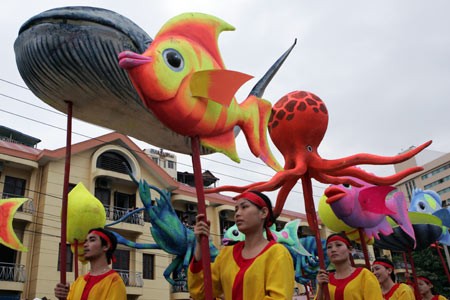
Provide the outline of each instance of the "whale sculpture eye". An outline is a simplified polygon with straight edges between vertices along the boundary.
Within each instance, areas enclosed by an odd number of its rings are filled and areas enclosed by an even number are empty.
[[[184,60],[182,56],[177,50],[169,48],[169,49],[164,50],[163,55],[164,61],[168,67],[172,70],[176,72],[179,72],[183,70],[184,66]]]
[[[234,230],[233,229],[232,234],[237,237],[238,235],[239,237],[239,231],[238,230]]]

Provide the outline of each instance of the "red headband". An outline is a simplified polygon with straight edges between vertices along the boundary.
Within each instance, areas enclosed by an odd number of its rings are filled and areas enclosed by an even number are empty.
[[[245,192],[235,197],[236,200],[243,199],[245,199],[251,202],[257,206],[262,208],[263,207],[269,208],[268,207],[266,203],[260,196],[255,193],[251,192]],[[273,224],[270,218],[270,211],[267,215],[266,220],[266,224],[265,228],[268,241],[274,240],[274,238],[271,232],[269,227]]]
[[[394,269],[394,266],[393,266],[388,263],[380,261],[376,261],[371,265],[379,265],[383,266],[388,269]]]
[[[429,279],[425,277],[420,276],[416,278],[418,279],[416,280],[421,280],[425,282],[429,285],[432,285],[432,283]]]
[[[94,230],[93,229],[90,233],[97,235],[105,240],[107,244],[108,248],[112,250],[111,248],[112,244],[110,238],[104,233],[100,231]],[[116,262],[116,258],[113,254],[111,258],[111,259],[114,264]]]
[[[339,241],[340,241],[347,245],[349,247],[351,247],[351,245],[348,240],[343,237],[339,235],[335,235],[331,237],[327,240],[327,246],[330,242]]]
[[[102,238],[107,242],[107,246],[110,248],[111,248],[111,241],[109,237],[105,234],[102,232],[95,230],[91,231],[90,233],[97,235]]]

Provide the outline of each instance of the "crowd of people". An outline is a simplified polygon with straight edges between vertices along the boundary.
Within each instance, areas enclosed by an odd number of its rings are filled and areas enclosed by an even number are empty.
[[[230,246],[223,247],[211,266],[213,296],[217,299],[235,300],[258,299],[292,299],[294,292],[294,267],[291,255],[283,245],[276,243],[269,228],[275,222],[270,199],[261,192],[251,191],[238,195],[235,207],[235,221],[239,231],[245,235],[245,240]],[[377,258],[372,265],[372,270],[354,266],[351,259],[352,251],[352,243],[343,232],[329,235],[326,241],[326,252],[334,268],[333,271],[319,270],[316,278],[317,288],[314,299],[319,300],[325,299],[336,300],[344,299],[349,300],[445,300],[446,298],[435,293],[432,281],[424,276],[418,276],[416,297],[412,286],[397,282],[392,261],[386,258]],[[59,300],[123,300],[127,299],[125,286],[123,280],[110,266],[114,259],[114,252],[117,246],[117,240],[111,232],[102,228],[96,228],[89,231],[84,246],[85,259],[90,263],[90,271],[86,274],[78,277],[72,285],[58,283],[53,291]],[[204,299],[204,280],[201,260],[202,254],[200,243],[203,236],[210,237],[210,225],[203,214],[198,214],[193,229],[196,239],[195,253],[188,269],[188,287],[192,299]]]

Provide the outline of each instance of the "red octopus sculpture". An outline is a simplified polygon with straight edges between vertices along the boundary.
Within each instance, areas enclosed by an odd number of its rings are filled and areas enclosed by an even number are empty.
[[[323,159],[318,153],[318,148],[325,134],[328,123],[328,111],[324,102],[317,96],[307,91],[294,91],[284,96],[274,105],[268,126],[270,136],[273,142],[283,155],[285,161],[284,170],[277,172],[268,182],[259,182],[244,186],[224,186],[208,190],[207,193],[223,191],[243,192],[248,190],[271,191],[281,188],[278,194],[274,211],[277,216],[281,213],[288,194],[299,179],[302,179],[303,190],[305,197],[305,206],[308,211],[307,194],[312,193],[310,181],[311,177],[324,184],[349,184],[355,186],[361,185],[346,176],[354,177],[375,185],[391,185],[411,174],[421,170],[421,167],[413,167],[393,175],[385,177],[379,177],[354,166],[365,164],[378,165],[395,164],[409,159],[431,144],[429,141],[412,150],[395,156],[389,157],[363,153],[357,154],[343,158],[331,160]],[[313,217],[307,212],[310,225]]]

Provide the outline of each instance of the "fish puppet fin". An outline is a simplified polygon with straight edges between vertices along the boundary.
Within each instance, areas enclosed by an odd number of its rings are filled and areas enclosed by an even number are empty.
[[[20,241],[16,235],[13,228],[13,222],[14,216],[18,208],[24,203],[29,200],[26,198],[12,198],[0,200],[0,243],[14,250],[21,251],[29,251]]]
[[[188,39],[204,48],[209,53],[210,53],[223,70],[224,68],[224,64],[220,54],[219,48],[217,43],[219,34],[224,31],[232,31],[236,29],[233,26],[218,18],[213,16],[201,13],[185,13],[174,17],[165,23],[155,37],[155,40],[166,37],[168,38],[176,36]]]
[[[433,215],[437,217],[442,220],[442,224],[447,227],[450,227],[450,208],[443,208],[438,210],[434,212],[433,211]]]
[[[221,104],[226,107],[229,107],[237,91],[242,85],[253,77],[249,75],[235,71],[215,69],[215,70],[200,71],[193,73],[190,79],[190,88],[192,96],[206,98]]]
[[[373,186],[364,189],[359,192],[358,200],[362,209],[362,210],[374,213],[381,214],[391,215],[395,213],[386,206],[386,196],[392,191],[397,188],[390,186]]]
[[[242,128],[250,149],[253,154],[258,157],[268,166],[277,172],[283,170],[283,168],[278,162],[271,151],[270,148],[267,135],[268,123],[272,109],[272,104],[268,101],[252,95],[250,95],[244,102],[240,104],[242,110],[247,112],[248,117],[241,127]]]
[[[390,210],[394,211],[394,214],[389,215],[400,227],[403,231],[409,235],[414,241],[414,248],[416,245],[416,240],[413,226],[410,219],[408,215],[407,205],[406,200],[402,192],[397,192],[387,201],[387,205]]]
[[[240,164],[240,159],[236,150],[235,137],[233,131],[229,131],[222,134],[211,137],[200,137],[200,141],[201,145],[216,152],[222,153],[227,156],[232,160]]]

